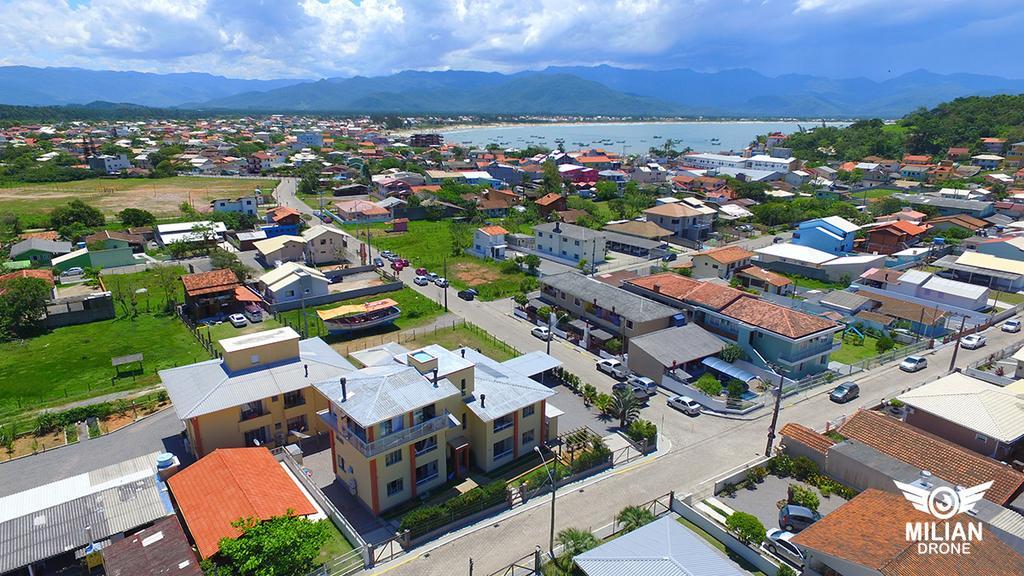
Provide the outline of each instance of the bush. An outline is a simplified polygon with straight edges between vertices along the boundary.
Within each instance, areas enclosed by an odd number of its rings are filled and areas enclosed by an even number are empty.
[[[622,342],[617,338],[612,338],[605,343],[605,347],[610,353],[615,354],[619,354],[622,349]]]
[[[739,399],[746,392],[747,388],[745,383],[738,379],[730,379],[727,385],[727,393],[730,398]]]
[[[721,393],[722,385],[715,376],[710,373],[704,373],[697,381],[694,386],[707,395],[713,397],[717,396]]]
[[[764,541],[766,534],[766,530],[763,524],[754,516],[748,513],[742,512],[735,512],[726,519],[726,525],[742,542],[756,546],[760,545]]]
[[[876,350],[879,354],[889,351],[895,347],[895,342],[889,335],[883,335],[877,339],[875,344]]]
[[[719,357],[726,362],[732,363],[743,357],[743,351],[737,344],[729,344],[720,352]]]
[[[644,420],[636,420],[630,424],[627,430],[627,436],[634,441],[640,444],[649,445],[653,444],[656,440],[657,436],[657,426],[652,422]]]
[[[819,473],[818,466],[809,458],[805,456],[799,456],[793,459],[793,475],[799,480],[806,481]]]
[[[793,461],[787,454],[780,454],[768,461],[768,469],[773,475],[784,478],[792,475],[794,471],[794,466]]]
[[[759,466],[752,468],[747,471],[747,479],[751,484],[755,484],[763,482],[768,472],[766,468],[762,466]]]
[[[790,484],[788,488],[788,503],[803,506],[812,510],[817,510],[820,505],[820,500],[813,490],[794,484]]]
[[[437,526],[442,524],[448,519],[448,512],[444,506],[424,506],[413,510],[403,516],[400,525],[400,531],[408,530],[415,535],[425,533]]]
[[[782,563],[776,573],[776,576],[798,576],[796,571],[788,565],[784,563]]]

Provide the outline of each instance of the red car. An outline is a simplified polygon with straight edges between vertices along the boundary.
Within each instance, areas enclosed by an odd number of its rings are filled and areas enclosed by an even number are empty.
[[[421,276],[426,276],[428,273],[427,269],[420,267],[415,270],[416,275]]]
[[[401,261],[396,261],[392,262],[391,266],[396,272],[400,272],[404,267],[400,262]]]
[[[405,267],[410,267],[410,263],[407,259],[401,258],[395,261],[397,263],[404,268]]]

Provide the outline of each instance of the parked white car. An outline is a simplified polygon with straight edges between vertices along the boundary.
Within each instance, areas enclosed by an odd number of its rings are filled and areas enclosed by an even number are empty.
[[[228,320],[235,328],[241,328],[246,326],[248,322],[246,318],[243,314],[235,314],[229,316]]]
[[[551,339],[552,335],[548,327],[542,326],[537,326],[532,329],[531,332],[532,335],[544,341],[547,341]]]
[[[429,278],[426,276],[419,275],[414,278],[414,284],[421,286],[427,286],[430,282]]]
[[[616,359],[608,358],[599,360],[596,363],[596,368],[600,371],[610,375],[615,375],[615,370],[623,370],[623,363]]]
[[[653,395],[657,393],[658,384],[650,378],[643,376],[634,374],[626,380],[627,383],[635,387],[642,387],[647,391],[649,395]]]
[[[1011,319],[1004,322],[1000,329],[1004,332],[1015,333],[1020,332],[1021,328],[1021,321],[1017,319]]]
[[[985,346],[987,340],[984,335],[976,334],[971,334],[961,338],[961,346],[966,349],[976,349]]]
[[[701,405],[691,398],[687,396],[676,395],[671,397],[667,400],[667,405],[684,413],[693,416],[699,415],[702,409]]]

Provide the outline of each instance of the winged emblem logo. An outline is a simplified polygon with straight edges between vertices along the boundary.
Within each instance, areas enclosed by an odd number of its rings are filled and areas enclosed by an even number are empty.
[[[985,493],[994,482],[990,481],[972,487],[956,489],[944,486],[937,487],[931,490],[912,484],[903,483],[896,481],[895,483],[915,509],[930,514],[940,520],[946,520],[960,513],[971,511],[976,503],[982,499]]]

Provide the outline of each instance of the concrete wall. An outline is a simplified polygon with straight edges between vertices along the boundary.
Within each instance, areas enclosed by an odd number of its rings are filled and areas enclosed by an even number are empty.
[[[306,253],[310,262],[315,265],[327,264],[344,260],[346,247],[345,242],[345,237],[341,232],[332,232],[328,233],[323,233],[316,237],[307,241]]]
[[[105,293],[92,298],[80,301],[64,302],[60,299],[48,303],[47,308],[46,318],[44,323],[46,327],[51,328],[81,324],[110,319],[116,316],[113,300],[109,293]]]

